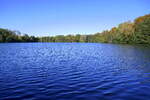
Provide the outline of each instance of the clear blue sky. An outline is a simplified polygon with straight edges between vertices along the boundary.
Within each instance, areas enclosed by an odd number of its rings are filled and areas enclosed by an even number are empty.
[[[90,34],[98,32],[101,32],[102,30],[109,29],[112,27],[117,25],[125,21],[132,20],[137,17],[140,16],[150,13],[150,0],[0,0],[0,27],[2,28],[6,28],[14,30],[18,30],[22,32],[22,33],[26,33],[30,35],[41,36],[54,35],[65,34],[63,35],[70,34]]]

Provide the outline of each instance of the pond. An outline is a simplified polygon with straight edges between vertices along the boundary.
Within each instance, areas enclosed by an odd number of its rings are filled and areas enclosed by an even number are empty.
[[[127,45],[108,44],[94,43],[1,43],[0,46],[0,100],[149,100],[150,98],[150,47],[145,46]]]

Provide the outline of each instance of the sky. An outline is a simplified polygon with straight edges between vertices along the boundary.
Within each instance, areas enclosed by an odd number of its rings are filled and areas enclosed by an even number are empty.
[[[57,35],[78,34],[93,34],[97,32],[100,32],[104,30],[109,29],[123,22],[131,20],[132,21],[137,17],[142,16],[146,14],[150,14],[150,0],[0,0],[0,28],[5,28],[13,30],[18,30],[23,33],[26,33],[30,35],[39,36],[53,36]]]

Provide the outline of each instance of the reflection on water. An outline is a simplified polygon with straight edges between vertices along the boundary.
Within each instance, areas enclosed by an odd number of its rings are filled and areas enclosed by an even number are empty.
[[[38,100],[113,100],[149,100],[150,96],[150,47],[145,46],[123,45],[106,44],[86,43],[19,43],[14,43],[12,44],[0,44],[0,100]]]

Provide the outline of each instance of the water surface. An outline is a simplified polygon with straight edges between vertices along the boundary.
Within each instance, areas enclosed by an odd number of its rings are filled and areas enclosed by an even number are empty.
[[[0,100],[150,100],[150,48],[145,46],[121,45],[108,44],[90,43],[7,43],[5,44],[0,44]]]

